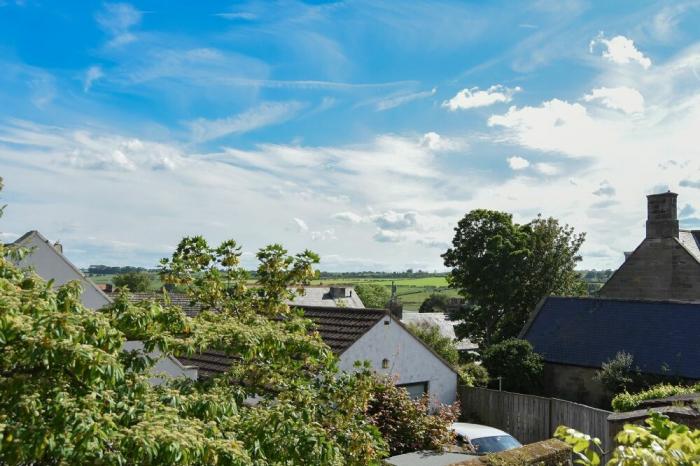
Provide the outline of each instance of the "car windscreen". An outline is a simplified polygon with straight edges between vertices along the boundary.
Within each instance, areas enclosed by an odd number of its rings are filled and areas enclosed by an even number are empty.
[[[478,454],[484,454],[498,452],[520,447],[521,445],[516,439],[508,435],[498,435],[500,436],[483,437],[470,439]]]

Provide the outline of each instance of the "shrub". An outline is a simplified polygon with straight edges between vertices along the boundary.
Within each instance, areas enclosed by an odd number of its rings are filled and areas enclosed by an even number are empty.
[[[646,390],[636,393],[630,393],[626,392],[616,395],[612,401],[612,406],[615,411],[622,412],[636,410],[643,401],[668,397],[678,395],[696,393],[700,393],[700,383],[690,386],[663,384],[656,385]]]
[[[634,366],[634,359],[632,355],[623,351],[619,351],[613,358],[602,364],[601,370],[597,371],[594,378],[602,383],[609,392],[614,394],[623,391],[635,391],[641,383],[641,372],[639,368]]]
[[[386,308],[391,298],[391,295],[387,287],[378,284],[366,283],[361,283],[354,286],[355,291],[367,308]]]
[[[454,340],[441,334],[439,328],[434,325],[424,324],[420,325],[416,324],[409,324],[408,327],[411,332],[425,343],[449,363],[455,367],[459,361],[459,354]]]
[[[448,406],[440,406],[436,412],[431,414],[430,400],[427,394],[420,398],[415,400],[410,397],[407,390],[395,386],[393,379],[386,378],[377,378],[372,399],[369,404],[368,413],[371,423],[378,429],[389,446],[390,453],[394,455],[421,450],[438,450],[452,441],[453,434],[449,428],[459,415],[459,407],[458,403]]]
[[[520,339],[512,338],[488,347],[483,354],[483,364],[493,378],[502,377],[502,386],[504,390],[526,393],[536,393],[540,390],[543,367],[542,357],[534,351],[532,345],[527,341]]]
[[[673,422],[666,416],[653,412],[650,417],[645,420],[646,426],[626,424],[621,432],[617,434],[615,440],[618,445],[612,452],[612,457],[607,464],[619,466],[657,465],[698,465],[698,457],[700,450],[700,430],[691,429],[687,426]],[[563,426],[559,426],[555,433],[555,437],[560,439],[572,446],[574,454],[577,459],[576,464],[587,466],[597,466],[601,464],[602,449],[600,440]]]
[[[425,299],[419,308],[419,313],[434,312],[445,312],[447,308],[447,304],[448,300],[446,295],[438,293],[432,293],[429,297]]]
[[[485,387],[489,384],[490,378],[488,370],[481,364],[478,364],[474,362],[466,363],[459,366],[459,372],[462,382],[468,386],[479,387]]]

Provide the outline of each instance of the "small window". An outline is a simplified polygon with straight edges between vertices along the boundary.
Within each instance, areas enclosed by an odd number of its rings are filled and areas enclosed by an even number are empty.
[[[397,387],[406,389],[408,391],[409,395],[412,399],[417,399],[421,397],[428,392],[428,381],[424,382],[420,382],[404,384],[396,384]]]
[[[389,367],[389,360],[385,358],[385,359],[382,360],[382,368],[384,369],[388,369]]]

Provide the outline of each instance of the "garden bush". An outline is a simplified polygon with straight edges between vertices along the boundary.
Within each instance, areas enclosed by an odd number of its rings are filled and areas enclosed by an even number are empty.
[[[612,408],[618,412],[624,412],[637,409],[643,401],[662,398],[678,395],[696,393],[700,393],[700,383],[690,386],[663,384],[656,385],[646,390],[635,393],[624,392],[615,396],[612,401]]]

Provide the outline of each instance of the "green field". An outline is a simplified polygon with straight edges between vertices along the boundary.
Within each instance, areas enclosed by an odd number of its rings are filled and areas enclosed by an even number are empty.
[[[350,277],[321,279],[312,281],[311,285],[345,285],[352,286],[361,283],[369,283],[382,285],[390,289],[393,281],[397,288],[397,295],[404,305],[404,309],[410,311],[418,310],[421,304],[430,294],[435,293],[445,294],[449,297],[454,297],[458,296],[457,291],[447,288],[447,282],[445,276],[430,276],[432,277],[412,278],[398,278],[394,279]],[[115,275],[96,275],[87,277],[97,284],[111,283]],[[153,274],[153,280],[150,288],[155,291],[161,288],[162,284],[157,274]],[[249,282],[254,285],[254,279]]]

